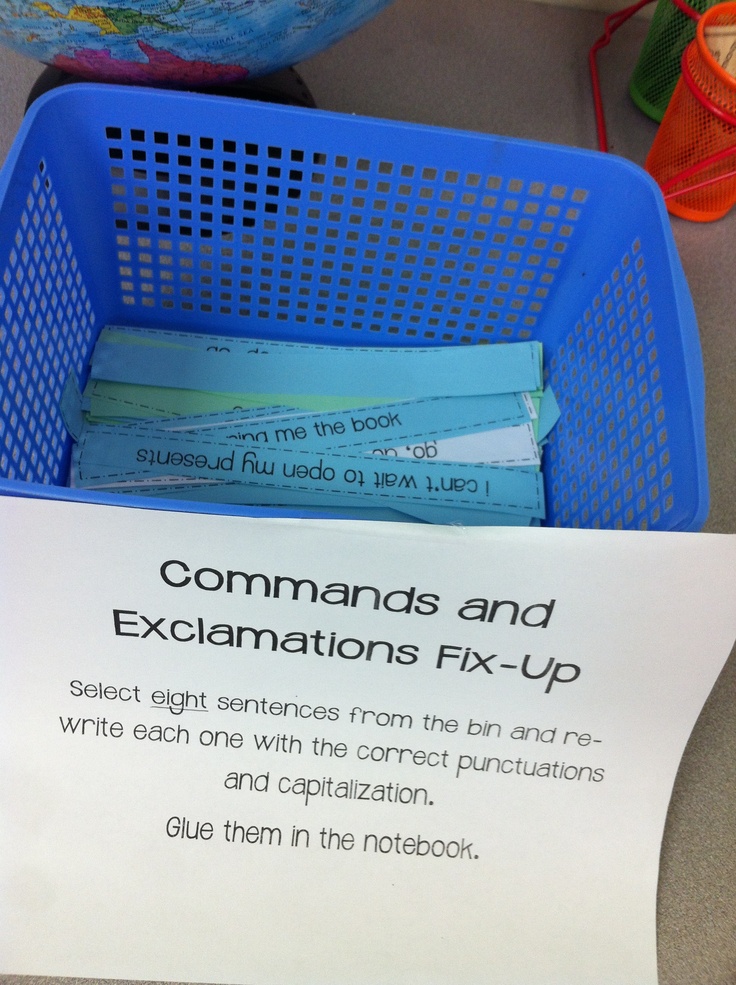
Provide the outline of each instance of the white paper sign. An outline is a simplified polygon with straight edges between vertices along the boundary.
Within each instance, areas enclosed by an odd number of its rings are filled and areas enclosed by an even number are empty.
[[[736,537],[512,529],[477,529],[222,517],[0,498],[0,611],[1,971],[16,974],[292,985],[650,985],[656,983],[656,889],[661,836],[674,778],[688,735],[736,637]]]

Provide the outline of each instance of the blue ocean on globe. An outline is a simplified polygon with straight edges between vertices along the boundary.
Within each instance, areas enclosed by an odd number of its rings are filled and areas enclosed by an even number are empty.
[[[369,20],[394,0],[142,0],[105,0],[103,4],[72,3],[67,0],[0,0],[0,43],[18,52],[81,78],[112,82],[199,87],[237,83],[285,68],[314,56]]]

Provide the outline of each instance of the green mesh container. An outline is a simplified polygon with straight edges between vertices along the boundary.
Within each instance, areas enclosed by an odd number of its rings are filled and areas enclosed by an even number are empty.
[[[715,5],[716,0],[658,0],[649,30],[630,81],[629,88],[632,99],[641,110],[657,122],[661,121],[679,77],[682,53],[695,36],[697,19],[708,8]]]

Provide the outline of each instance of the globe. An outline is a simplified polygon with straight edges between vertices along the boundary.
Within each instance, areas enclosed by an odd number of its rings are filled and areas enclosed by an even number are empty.
[[[106,0],[100,5],[58,0],[0,0],[0,43],[74,77],[97,81],[200,88],[235,85],[291,66],[320,52],[373,17],[393,0]]]

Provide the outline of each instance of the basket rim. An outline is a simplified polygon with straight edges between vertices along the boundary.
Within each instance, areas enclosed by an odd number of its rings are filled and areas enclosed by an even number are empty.
[[[163,104],[184,102],[189,105],[238,107],[252,114],[304,120],[316,116],[324,120],[333,119],[347,125],[368,126],[400,132],[417,133],[426,132],[482,139],[512,146],[539,150],[557,154],[562,157],[583,158],[596,162],[596,166],[630,173],[656,193],[659,187],[642,165],[613,152],[604,153],[593,147],[539,140],[491,131],[467,129],[439,124],[362,114],[339,110],[267,103],[220,94],[114,83],[93,82],[81,80],[43,93],[28,107],[5,163],[0,170],[4,171],[16,145],[39,117],[49,112],[54,104],[80,99],[90,103],[101,99],[131,105],[144,99]]]

